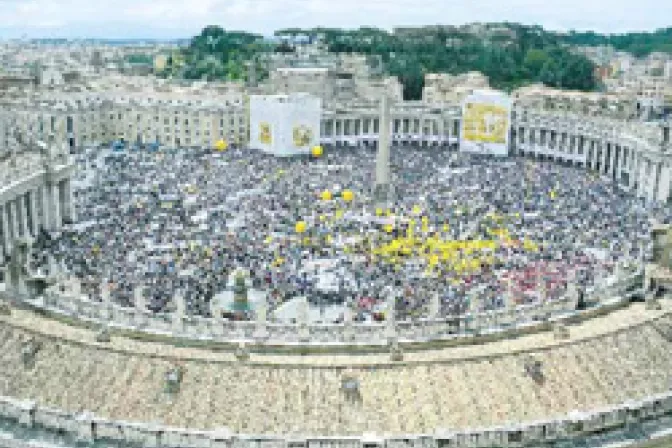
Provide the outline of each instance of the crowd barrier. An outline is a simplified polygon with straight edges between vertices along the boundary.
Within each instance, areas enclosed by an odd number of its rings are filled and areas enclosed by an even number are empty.
[[[609,285],[591,292],[586,302],[594,304],[585,310],[576,310],[576,299],[567,295],[555,300],[505,308],[492,311],[443,317],[387,322],[363,323],[312,323],[308,324],[267,321],[235,321],[172,313],[156,313],[134,307],[124,307],[114,303],[93,301],[52,288],[43,295],[37,298],[14,294],[5,293],[11,300],[44,310],[55,315],[68,317],[81,321],[115,329],[146,333],[157,336],[167,336],[213,342],[263,344],[271,346],[313,345],[326,346],[349,345],[384,346],[393,341],[401,343],[423,343],[479,336],[503,337],[515,333],[539,330],[548,324],[585,318],[607,312],[624,305],[628,300],[624,293],[641,283],[642,272],[637,271],[623,276]]]
[[[639,435],[641,441],[642,429],[639,425],[669,416],[672,412],[672,390],[662,394],[608,408],[585,412],[575,412],[559,419],[516,424],[507,426],[456,431],[438,430],[433,434],[395,436],[379,436],[371,433],[356,437],[264,436],[233,434],[226,428],[204,431],[168,427],[156,424],[106,420],[87,412],[71,413],[39,406],[35,402],[18,400],[8,397],[0,397],[0,418],[10,421],[25,430],[55,432],[73,445],[105,442],[106,446],[133,446],[153,448],[166,447],[198,448],[493,448],[515,448],[546,445],[561,441],[571,442],[606,434],[619,430]]]

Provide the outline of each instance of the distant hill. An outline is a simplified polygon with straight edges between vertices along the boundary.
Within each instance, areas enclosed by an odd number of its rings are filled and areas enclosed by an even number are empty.
[[[565,34],[559,32],[558,37],[561,41],[571,45],[584,46],[589,46],[610,45],[618,50],[628,52],[638,57],[645,56],[653,52],[657,52],[672,53],[672,27],[660,29],[653,32],[634,32],[622,34],[605,35],[592,32],[572,32]]]
[[[179,53],[170,58],[164,75],[195,79],[245,79],[247,74],[246,65],[254,60],[257,65],[256,76],[263,77],[263,65],[259,64],[257,56],[263,53],[292,52],[294,43],[321,40],[332,53],[359,53],[378,57],[383,61],[385,72],[399,77],[404,86],[404,96],[408,99],[419,99],[424,85],[424,75],[428,73],[462,73],[470,71],[480,71],[490,78],[491,84],[496,88],[511,90],[526,84],[540,82],[553,87],[588,91],[598,89],[594,64],[585,57],[573,51],[572,47],[583,45],[612,45],[617,48],[641,56],[656,51],[672,52],[672,28],[646,33],[631,33],[619,35],[604,35],[588,32],[576,32],[564,33],[548,31],[541,27],[504,22],[500,23],[477,23],[460,26],[432,26],[396,29],[391,32],[375,28],[344,29],[324,28],[301,29],[297,28],[278,30],[273,39],[242,31],[227,31],[218,26],[208,26]]]

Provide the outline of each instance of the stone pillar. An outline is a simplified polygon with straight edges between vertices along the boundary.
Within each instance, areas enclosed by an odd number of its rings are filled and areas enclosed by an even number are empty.
[[[438,292],[434,292],[432,295],[430,304],[429,317],[432,319],[438,319],[440,316],[441,305],[441,301],[440,296]]]
[[[656,194],[659,181],[659,177],[660,163],[662,162],[655,162],[651,161],[650,163],[651,173],[647,190],[646,192],[648,200],[654,201],[658,198]]]
[[[267,294],[264,292],[264,296],[257,310],[256,317],[256,326],[255,330],[254,337],[258,339],[264,339],[268,336],[267,321],[268,304],[267,303]]]
[[[386,322],[385,337],[390,341],[396,340],[397,335],[396,326],[396,312],[395,308],[396,304],[396,293],[393,293],[388,296],[387,303],[386,318]]]
[[[617,166],[617,161],[620,165],[622,156],[620,146],[612,143],[611,148],[612,148],[611,155],[611,160],[610,165],[612,172],[612,178],[616,180],[620,177],[620,166]]]
[[[45,230],[52,230],[51,220],[51,216],[50,212],[51,208],[50,204],[49,185],[43,185],[41,189],[41,201],[42,219],[42,223],[41,223]]]
[[[178,332],[183,330],[183,320],[185,316],[186,306],[184,297],[180,291],[177,291],[175,294],[173,299],[176,307],[175,311],[173,314],[173,329]]]
[[[37,194],[36,190],[31,190],[29,194],[30,200],[31,229],[31,232],[34,237],[37,237],[39,230],[38,220],[37,213]]]
[[[657,198],[659,201],[664,203],[668,201],[670,192],[670,181],[671,179],[670,166],[661,162],[662,164],[657,192]]]
[[[383,95],[381,102],[381,111],[379,129],[379,144],[376,161],[375,174],[374,197],[375,197],[376,207],[386,207],[388,199],[390,183],[390,133],[390,110],[389,99]]]
[[[73,194],[72,183],[70,179],[68,179],[63,183],[64,193],[64,204],[63,208],[65,217],[72,222],[76,222],[76,212]]]
[[[51,204],[52,208],[53,230],[60,230],[62,223],[62,211],[60,197],[60,184],[56,183],[51,186],[51,190],[52,200]]]
[[[12,239],[9,227],[8,212],[8,203],[3,203],[5,204],[0,205],[0,216],[2,228],[2,232],[3,240],[2,242],[5,254],[8,255],[11,253],[12,243]]]
[[[142,285],[136,284],[133,289],[133,293],[134,303],[136,308],[139,312],[144,313],[147,309],[147,307],[144,293],[144,289]]]
[[[346,302],[344,309],[343,319],[344,323],[344,338],[346,342],[354,340],[354,333],[352,312],[351,303]]]
[[[16,239],[20,238],[21,234],[20,226],[19,213],[19,203],[18,199],[16,199],[11,201],[12,206],[11,209],[11,216],[12,214],[11,223],[12,225],[14,238]]]
[[[17,200],[17,207],[19,212],[19,216],[21,229],[21,237],[27,237],[30,235],[30,231],[28,227],[28,206],[25,195],[21,195]]]
[[[438,124],[437,122],[438,128],[438,136],[439,144],[443,144],[444,141],[447,141],[447,138],[445,136],[444,123],[444,119],[441,115],[438,119]]]
[[[639,196],[646,196],[646,192],[648,185],[646,171],[649,162],[640,155],[639,161],[638,174],[638,187],[637,192]]]
[[[77,299],[81,299],[81,286],[80,282],[78,278],[74,276],[73,275],[70,279],[70,291],[73,297]]]
[[[296,298],[298,302],[297,309],[297,322],[299,327],[298,330],[299,340],[303,342],[310,340],[309,321],[309,306],[307,298],[304,296]]]
[[[110,293],[109,283],[108,282],[104,280],[105,281],[101,282],[100,288],[101,302],[105,305],[109,305],[111,304]]]
[[[629,150],[630,156],[630,160],[628,166],[628,185],[630,189],[634,188],[636,180],[637,173],[636,164],[636,160],[635,151],[632,149]]]
[[[514,283],[513,279],[509,276],[506,283],[507,287],[506,296],[506,305],[505,303],[506,308],[512,308],[516,306],[515,303],[515,294]]]

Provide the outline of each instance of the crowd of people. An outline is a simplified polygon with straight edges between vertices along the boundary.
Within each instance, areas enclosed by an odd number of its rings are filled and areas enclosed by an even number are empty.
[[[144,285],[148,308],[156,312],[172,310],[175,291],[182,291],[189,314],[210,315],[210,301],[231,286],[231,273],[238,268],[250,274],[252,287],[267,292],[271,310],[294,297],[304,295],[316,306],[348,302],[359,320],[379,317],[378,312],[390,296],[395,296],[397,319],[425,317],[430,311],[433,296],[439,296],[440,314],[455,314],[560,298],[571,281],[584,288],[609,275],[618,260],[641,258],[649,248],[650,219],[670,223],[670,212],[658,204],[649,204],[619,189],[611,180],[600,178],[580,168],[513,157],[502,159],[462,155],[444,150],[393,147],[391,159],[394,202],[377,205],[372,198],[375,151],[343,148],[326,151],[321,157],[278,158],[247,149],[212,150],[130,151],[90,150],[79,157],[80,171],[76,184],[77,220],[41,245],[81,281],[84,292],[98,299],[102,282],[109,284],[113,300],[125,305],[133,306],[133,288],[139,284]]]

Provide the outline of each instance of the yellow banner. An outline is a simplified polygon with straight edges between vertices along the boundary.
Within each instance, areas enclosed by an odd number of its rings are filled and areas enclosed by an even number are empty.
[[[261,123],[260,124],[260,130],[259,139],[262,144],[272,144],[272,139],[271,126],[269,123],[263,122]]]
[[[489,104],[467,103],[465,109],[463,120],[463,138],[469,141],[487,143],[497,143],[502,144],[506,143],[506,139],[508,127],[508,110],[504,107],[497,105]]]

